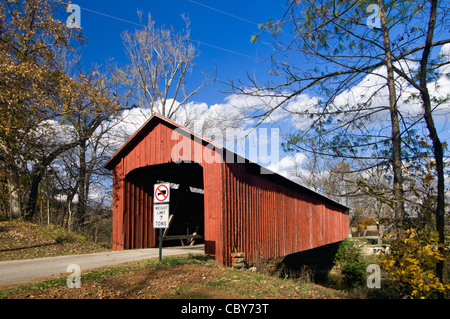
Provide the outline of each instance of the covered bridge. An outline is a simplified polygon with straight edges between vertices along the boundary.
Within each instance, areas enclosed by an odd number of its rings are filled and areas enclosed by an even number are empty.
[[[328,198],[310,190],[278,174],[262,174],[260,166],[200,136],[162,116],[155,114],[139,129],[126,142],[104,165],[113,172],[113,250],[158,247],[158,231],[153,228],[153,185],[159,182],[169,182],[172,186],[170,204],[170,227],[164,231],[163,245],[186,243],[205,243],[205,253],[225,265],[231,265],[231,251],[245,252],[245,261],[251,262],[278,257],[341,241],[348,235],[349,227],[348,208]]]

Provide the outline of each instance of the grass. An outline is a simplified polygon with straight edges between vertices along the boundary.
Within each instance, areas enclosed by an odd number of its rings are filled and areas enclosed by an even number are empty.
[[[307,294],[311,292],[311,287],[313,284],[291,279],[286,279],[259,273],[235,269],[231,269],[224,274],[224,275],[217,279],[208,283],[210,287],[224,291],[235,292],[243,298],[269,298],[277,298],[282,291],[282,295],[287,296],[291,295],[293,297],[301,293]]]
[[[64,276],[59,278],[28,284],[0,290],[0,299],[3,299],[11,295],[19,293],[28,293],[47,289],[55,287],[63,287],[67,286],[67,278]],[[124,264],[119,266],[103,268],[83,272],[82,279],[83,282],[90,281],[95,281],[101,283],[109,278],[111,278],[119,275],[128,272],[134,268],[141,267],[139,264]]]
[[[88,241],[85,237],[74,232],[70,232],[61,227],[52,224],[45,226],[35,224],[18,219],[11,221],[0,221],[0,261],[23,259],[27,259],[56,256],[99,252],[108,250],[107,248]]]
[[[382,276],[382,289],[368,289],[364,278],[360,281],[349,284],[344,281],[339,269],[335,269],[329,274],[326,282],[314,283],[313,276],[307,268],[294,272],[281,266],[279,260],[269,261],[256,265],[257,271],[253,272],[248,270],[223,267],[206,255],[184,255],[164,257],[161,262],[156,258],[88,271],[82,272],[82,284],[84,288],[92,286],[92,291],[99,289],[133,290],[133,285],[141,286],[141,282],[132,280],[142,277],[142,288],[155,285],[161,290],[157,296],[149,294],[134,295],[130,293],[120,298],[184,298],[188,299],[209,298],[309,298],[313,299],[326,298],[355,298],[359,299],[386,298],[398,298],[395,284]],[[40,226],[21,221],[0,222],[0,260],[31,258],[101,251],[105,249],[88,241],[84,237],[54,226]],[[56,290],[63,295],[67,285],[66,276],[61,278],[0,290],[0,299],[22,294],[38,294]],[[377,255],[366,256],[368,264],[378,264]],[[53,298],[59,298],[59,294],[47,294]],[[168,285],[167,283],[169,276],[172,280]],[[164,285],[171,288],[164,290]]]
[[[209,257],[202,255],[186,254],[188,255],[172,256],[164,257],[160,263],[158,258],[155,258],[126,263],[115,266],[107,267],[86,271],[83,272],[82,277],[82,282],[93,281],[100,284],[111,278],[115,277],[138,270],[143,269],[157,270],[166,269],[177,266],[186,265],[206,266],[216,262]],[[8,296],[18,293],[24,293],[42,290],[55,287],[65,287],[67,284],[67,278],[65,277],[49,280],[39,282],[0,290],[0,299],[4,299]]]
[[[154,260],[149,261],[148,264],[149,267],[170,267],[189,264],[192,265],[204,265],[209,262],[212,262],[212,260],[209,256],[205,255],[201,255],[187,254],[188,255],[176,256],[169,256],[162,258],[161,262]]]
[[[164,257],[161,262],[156,258],[88,271],[82,271],[82,283],[93,283],[96,287],[104,285],[111,289],[123,290],[131,276],[141,274],[146,272],[171,274],[178,277],[178,272],[183,273],[183,280],[179,283],[169,284],[175,288],[162,293],[159,298],[227,298],[231,296],[238,298],[361,298],[367,297],[367,291],[359,290],[354,287],[343,287],[340,283],[338,274],[326,285],[320,285],[314,284],[311,274],[307,269],[302,269],[296,273],[282,267],[278,267],[278,260],[272,261],[257,266],[257,271],[253,272],[243,269],[235,269],[223,267],[207,256],[190,254],[186,255]],[[72,254],[101,251],[102,247],[97,246],[89,242],[84,237],[55,226],[40,226],[22,221],[0,222],[0,250],[3,250],[0,259],[4,260],[30,258]],[[65,276],[57,279],[22,286],[0,291],[0,298],[22,294],[44,293],[53,290],[64,291],[67,284]],[[201,277],[202,272],[215,267],[222,267],[223,271],[219,272],[213,277],[208,276],[205,280]],[[182,269],[196,270],[200,278],[197,282],[184,283],[195,277]],[[116,288],[110,286],[112,281],[119,283]],[[158,278],[152,280],[163,282],[163,278]]]
[[[346,294],[310,283],[303,283],[298,280],[286,279],[241,269],[234,269],[221,266],[205,255],[185,255],[165,257],[161,262],[156,258],[83,272],[82,277],[82,285],[100,287],[104,284],[112,285],[110,279],[120,282],[122,277],[134,274],[142,274],[142,271],[161,272],[168,273],[174,276],[182,271],[183,267],[192,267],[189,269],[198,269],[197,274],[206,273],[206,269],[220,269],[214,277],[209,276],[203,281],[199,280],[193,283],[176,285],[170,292],[160,295],[159,298],[168,299],[176,298],[191,299],[220,298],[294,298],[298,299],[307,298],[345,298]],[[16,294],[28,295],[40,293],[53,289],[66,290],[66,276],[61,278],[0,290],[0,299],[10,297],[14,298]],[[184,276],[189,276],[189,272],[184,272]]]
[[[93,283],[100,285],[108,282],[112,277],[120,281],[120,276],[144,271],[163,271],[176,272],[186,266],[194,266],[200,269],[212,267],[222,267],[224,271],[214,278],[210,278],[202,284],[182,284],[174,288],[174,293],[167,293],[159,297],[166,299],[177,298],[190,299],[221,298],[252,298],[259,299],[272,298],[319,299],[350,298],[355,299],[390,298],[396,298],[392,285],[384,279],[382,285],[383,289],[367,289],[364,280],[358,283],[354,283],[350,286],[344,283],[342,276],[338,271],[332,271],[326,284],[318,285],[304,278],[282,278],[267,273],[253,272],[243,269],[226,268],[219,265],[212,259],[207,256],[189,254],[185,255],[163,257],[161,262],[156,258],[128,263],[89,271],[84,271],[82,275],[82,283]],[[63,288],[67,286],[66,277],[0,290],[0,299],[19,294],[30,294],[34,292],[42,292],[48,289],[59,287]]]

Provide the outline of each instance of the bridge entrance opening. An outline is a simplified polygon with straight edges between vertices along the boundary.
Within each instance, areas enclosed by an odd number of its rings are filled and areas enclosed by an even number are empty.
[[[140,191],[148,196],[153,196],[153,185],[160,183],[170,183],[169,223],[168,228],[163,229],[162,247],[195,245],[204,243],[204,201],[203,178],[203,169],[198,163],[168,163],[138,168],[129,173],[126,178],[131,189],[126,206],[129,210],[127,215],[130,222],[124,223],[125,241],[127,248],[159,247],[159,229],[153,229],[153,223],[149,222],[152,217],[152,207],[148,206],[145,214],[147,222],[140,223],[140,207],[145,206],[145,202],[149,202],[149,199],[145,200],[145,196],[140,195]],[[146,239],[142,236],[149,236],[154,237]]]

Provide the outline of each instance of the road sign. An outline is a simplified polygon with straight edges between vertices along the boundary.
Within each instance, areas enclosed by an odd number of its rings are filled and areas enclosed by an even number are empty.
[[[154,184],[153,211],[153,228],[159,228],[159,261],[163,260],[162,259],[162,249],[163,233],[163,229],[168,228],[169,226],[169,212],[170,190],[170,185],[171,184],[167,183]]]
[[[168,183],[163,183],[159,184],[155,184],[154,187],[154,202],[155,204],[162,203],[168,203],[170,200],[170,184]]]
[[[168,228],[169,222],[169,204],[155,204],[153,207],[153,227],[156,228]]]

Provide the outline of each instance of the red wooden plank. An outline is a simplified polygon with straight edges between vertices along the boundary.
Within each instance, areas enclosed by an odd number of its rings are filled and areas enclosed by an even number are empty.
[[[341,240],[347,236],[349,216],[343,209],[305,195],[300,187],[298,191],[259,175],[247,171],[245,163],[206,163],[205,158],[198,156],[203,154],[206,143],[203,139],[191,137],[186,153],[182,154],[185,159],[195,159],[203,168],[205,220],[205,238],[208,252],[223,264],[230,265],[230,253],[232,249],[243,250],[246,254],[246,260],[251,262],[263,258],[272,258]],[[114,159],[114,172],[113,238],[113,249],[144,247],[153,247],[156,243],[154,230],[152,226],[152,185],[147,185],[154,182],[136,179],[131,181],[128,174],[136,168],[171,162],[171,152],[173,147],[183,139],[171,140],[172,133],[176,126],[159,118],[155,118],[152,123],[144,127],[148,130],[140,131],[139,139],[139,143],[132,139],[119,153],[121,160]],[[207,150],[212,158],[216,158],[217,151]]]

